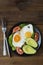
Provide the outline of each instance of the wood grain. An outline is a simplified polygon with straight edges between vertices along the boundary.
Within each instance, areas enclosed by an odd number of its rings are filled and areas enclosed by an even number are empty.
[[[43,65],[43,0],[0,0],[0,65]],[[1,24],[1,18],[3,17],[6,16],[7,20],[7,34],[8,32],[12,26],[18,22],[25,21],[23,22],[28,21],[30,24],[30,22],[37,26],[40,30],[42,34],[42,44],[39,50],[36,55],[32,56],[24,57],[18,56],[14,54],[14,56],[10,58],[8,56],[4,57],[2,56],[2,52],[3,40],[3,36],[1,28],[2,27]]]
[[[11,57],[13,58],[4,57],[6,58],[2,57],[1,56],[0,60],[1,62],[2,61],[1,63],[0,61],[0,63],[2,65],[2,63],[5,65],[8,65],[6,64],[11,65],[28,65],[28,64],[32,65],[36,64],[35,65],[42,65],[43,61],[42,55],[40,58],[38,55],[38,59],[35,55],[35,57],[33,56],[31,57]],[[18,60],[18,58],[19,58],[19,59]],[[27,59],[27,60],[26,61],[26,59]],[[5,60],[6,60],[6,61],[5,62]],[[40,63],[41,63],[42,64],[40,64]]]

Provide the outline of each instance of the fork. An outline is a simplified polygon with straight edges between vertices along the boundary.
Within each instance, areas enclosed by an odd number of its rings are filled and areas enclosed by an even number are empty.
[[[2,28],[3,36],[3,56],[6,56],[8,51],[8,55],[10,56],[9,48],[8,45],[6,36],[5,32],[6,34],[6,28],[7,30],[6,25],[5,18],[1,19],[2,24]]]

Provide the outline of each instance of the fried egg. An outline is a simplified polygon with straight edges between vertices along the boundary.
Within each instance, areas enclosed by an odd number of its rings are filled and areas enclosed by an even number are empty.
[[[20,33],[20,31],[16,32],[13,36],[13,42],[12,43],[14,47],[22,47],[23,46],[25,41],[23,37]]]
[[[31,38],[31,37],[33,33],[33,28],[32,24],[27,24],[29,25],[24,26],[21,30],[17,32],[13,35],[13,39],[12,43],[14,47],[22,47],[24,45],[26,37],[27,38]]]
[[[33,28],[32,24],[29,24],[25,26],[21,29],[21,36],[22,34],[24,38],[31,38],[31,37],[33,33]]]

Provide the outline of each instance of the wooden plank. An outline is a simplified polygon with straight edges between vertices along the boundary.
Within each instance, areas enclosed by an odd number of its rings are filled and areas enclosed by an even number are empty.
[[[14,57],[10,58],[6,57],[0,57],[0,64],[3,65],[18,65],[16,64],[21,65],[27,65],[25,64],[29,65],[27,64],[32,65],[36,64],[35,65],[37,64],[38,65],[43,65],[43,57],[42,59],[43,56],[39,57],[41,56],[33,56],[31,57],[24,57],[26,58],[22,57]],[[19,60],[18,61],[18,59],[19,59]],[[26,62],[25,63],[25,61],[26,61]],[[40,61],[40,62],[39,63],[39,61]],[[2,62],[3,62],[3,63],[2,64]]]

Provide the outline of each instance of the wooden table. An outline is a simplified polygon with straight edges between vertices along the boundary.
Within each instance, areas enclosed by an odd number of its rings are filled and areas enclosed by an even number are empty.
[[[7,33],[14,24],[20,21],[28,21],[30,23],[31,20],[33,24],[35,24],[36,26],[39,27],[40,30],[42,34],[42,45],[41,45],[41,48],[39,49],[38,53],[35,55],[34,56],[28,56],[28,57],[20,57],[20,56],[16,56],[14,55],[15,56],[10,58],[7,56],[5,57],[2,56],[2,45],[3,45],[2,40],[3,37],[2,37],[3,35],[2,36],[1,23],[0,23],[0,65],[43,65],[43,0],[26,0],[24,1],[22,0],[20,1],[20,0],[0,0],[0,20],[3,16],[6,16],[7,17]],[[1,21],[0,21],[1,22]]]

